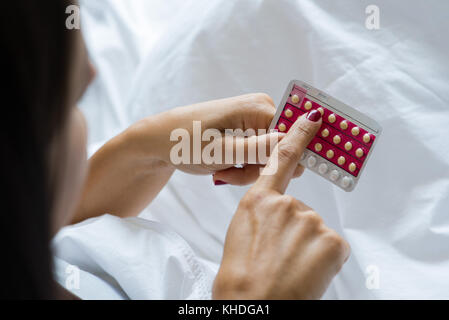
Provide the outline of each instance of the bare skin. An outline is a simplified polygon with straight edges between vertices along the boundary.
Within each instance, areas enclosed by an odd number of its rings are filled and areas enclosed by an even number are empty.
[[[54,212],[55,232],[64,225],[78,222],[107,213],[123,217],[137,216],[155,198],[176,169],[193,174],[215,174],[213,178],[235,185],[246,185],[257,181],[242,200],[228,232],[223,259],[213,290],[214,299],[271,299],[319,299],[349,255],[349,246],[341,237],[325,226],[318,214],[298,200],[283,194],[290,180],[301,175],[304,169],[297,164],[304,150],[318,129],[321,122],[314,123],[304,118],[299,119],[287,135],[276,135],[278,143],[267,164],[262,162],[249,164],[244,169],[237,169],[232,165],[173,165],[170,160],[170,150],[175,142],[170,142],[170,133],[177,128],[184,128],[191,132],[193,121],[202,121],[203,130],[210,128],[227,129],[268,128],[276,110],[271,98],[265,94],[252,94],[179,108],[140,121],[104,145],[89,161],[86,157],[86,123],[81,113],[75,106],[71,112],[57,151],[65,154],[65,162],[59,175],[60,179]],[[74,106],[95,74],[88,61],[81,35],[79,49],[75,60],[72,101]],[[266,148],[261,142],[267,140],[267,135],[257,137],[236,139],[233,148],[241,144],[246,150],[251,146]],[[266,170],[273,166],[274,157],[279,158],[279,168],[274,175],[260,176],[260,168],[266,166]]]
[[[320,128],[321,122],[311,122],[304,117],[297,121],[287,135],[277,146],[266,168],[272,166],[271,159],[278,157],[278,169],[274,175],[262,175],[241,201],[228,232],[221,267],[214,285],[214,299],[319,299],[325,291],[333,277],[337,274],[348,257],[350,252],[349,245],[334,231],[325,226],[320,216],[312,209],[297,199],[284,194],[290,180],[293,176],[302,153]]]
[[[170,142],[170,133],[176,128],[184,128],[191,132],[194,121],[201,121],[203,130],[210,128],[226,129],[268,128],[274,115],[275,109],[271,98],[264,94],[252,94],[248,95],[198,104],[175,109],[162,114],[146,118],[137,123],[121,134],[110,141],[93,156],[89,163],[90,168],[81,203],[74,217],[73,222],[77,222],[106,213],[114,214],[123,217],[138,215],[157,195],[167,182],[176,169],[193,174],[211,175],[218,171],[217,177],[231,184],[241,185],[248,184],[255,181],[259,175],[260,165],[256,164],[249,165],[242,169],[235,169],[232,164],[225,165],[185,164],[174,166],[170,160],[170,149],[178,142]],[[253,145],[257,147],[261,141],[269,141],[269,135],[249,138],[239,137],[232,142],[233,149],[242,144],[245,152]],[[297,177],[302,173],[303,168],[297,166]],[[284,136],[275,134],[277,142]],[[225,146],[225,137],[219,143]]]

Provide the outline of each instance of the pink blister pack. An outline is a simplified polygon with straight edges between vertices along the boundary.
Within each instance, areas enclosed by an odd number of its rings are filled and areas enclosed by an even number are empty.
[[[373,119],[323,92],[301,81],[293,80],[289,85],[271,125],[270,129],[276,129],[281,132],[287,132],[296,120],[304,114],[316,109],[323,115],[323,124],[303,155],[300,164],[320,175],[347,192],[353,191],[359,180],[382,130],[381,126]]]

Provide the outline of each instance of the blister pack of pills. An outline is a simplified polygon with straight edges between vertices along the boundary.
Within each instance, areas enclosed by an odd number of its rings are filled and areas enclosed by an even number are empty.
[[[289,85],[271,125],[270,129],[276,129],[282,132],[287,132],[296,120],[304,114],[316,109],[322,114],[323,122],[322,126],[302,156],[300,164],[318,174],[348,192],[352,191],[357,184],[379,137],[382,130],[380,125],[373,119],[350,107],[325,93],[301,81],[294,80]]]

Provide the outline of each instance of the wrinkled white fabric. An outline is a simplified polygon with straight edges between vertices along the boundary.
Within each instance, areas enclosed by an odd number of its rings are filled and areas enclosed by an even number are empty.
[[[102,217],[89,220],[74,227],[67,228],[58,234],[54,241],[57,245],[55,249],[57,277],[59,282],[81,298],[86,299],[131,299],[135,300],[150,299],[211,299],[211,286],[217,270],[208,263],[203,263],[195,254],[187,243],[169,228],[158,223],[138,218],[121,219],[110,215],[106,215]],[[75,276],[71,269],[67,269],[68,265],[77,267],[80,271],[81,276],[77,285],[70,286],[70,276]],[[96,296],[95,285],[101,295]]]
[[[184,0],[129,0],[83,1],[83,29],[92,58],[100,74],[81,105],[89,123],[91,145],[106,140],[140,118],[181,105],[252,92],[267,92],[278,103],[290,79],[304,80],[378,120],[385,129],[355,191],[347,194],[315,175],[308,172],[300,179],[291,183],[288,192],[311,206],[322,215],[326,223],[342,234],[351,244],[353,254],[326,294],[326,298],[449,298],[449,80],[448,1],[374,1],[380,10],[380,30],[370,31],[365,26],[365,9],[372,1]],[[167,186],[142,217],[169,226],[186,240],[198,258],[219,264],[227,226],[246,188],[212,186],[211,177],[197,177],[176,173]],[[76,236],[76,227],[70,231],[75,243],[82,241],[85,252],[89,252],[89,265],[102,261],[102,268],[119,268],[128,257],[140,255],[145,238],[132,238],[136,243],[128,251],[97,255],[99,247],[117,231],[102,227],[99,219],[96,232],[83,233],[82,240]],[[135,289],[135,280],[140,277],[147,290],[157,290],[163,296],[164,282],[148,282],[146,277],[151,270],[134,270],[136,279],[121,278],[120,286],[130,298]],[[145,251],[148,259],[164,259],[172,255],[161,250],[152,255]],[[80,252],[64,246],[64,255],[67,259]]]

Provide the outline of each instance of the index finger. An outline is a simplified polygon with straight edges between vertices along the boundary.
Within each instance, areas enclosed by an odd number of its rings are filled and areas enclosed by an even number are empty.
[[[322,124],[322,117],[320,112],[316,110],[312,111],[301,117],[295,122],[281,142],[278,143],[269,159],[267,164],[255,185],[256,188],[263,188],[273,190],[283,194],[294,174],[296,168],[305,150],[315,136]]]

